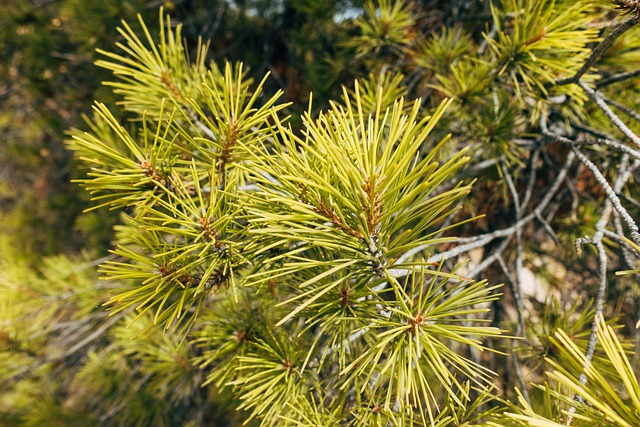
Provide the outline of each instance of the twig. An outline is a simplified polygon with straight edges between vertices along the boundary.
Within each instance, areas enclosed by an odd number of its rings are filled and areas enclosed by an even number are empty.
[[[72,355],[99,337],[112,325],[126,315],[129,311],[125,310],[112,317],[92,333],[75,344],[71,347],[58,354],[48,356],[34,364],[25,366],[20,370],[14,373],[4,380],[17,380],[19,381],[22,376],[29,372],[33,372],[48,363],[54,363],[62,360]],[[87,330],[84,326],[80,329]]]
[[[565,182],[567,185],[559,195],[556,201],[550,204],[548,209],[545,211],[547,212],[544,221],[550,224],[552,222],[561,206],[563,205],[563,197],[567,194],[571,194],[572,198],[576,196],[576,192],[572,188],[570,189],[569,185],[573,184],[571,180],[566,179]],[[578,198],[572,199],[571,208],[571,212],[576,212],[578,204],[577,202]]]
[[[622,131],[624,135],[628,137],[633,143],[640,147],[640,137],[634,134],[611,109],[606,103],[599,92],[596,91],[583,82],[581,81],[577,81],[580,86],[587,94],[602,110],[616,127]]]
[[[505,262],[501,255],[497,256],[496,259],[509,280],[511,286],[511,290],[515,301],[518,318],[518,325],[516,335],[521,336],[526,339],[524,319],[525,306],[524,305],[524,298],[521,285],[522,272],[522,245],[521,228],[517,227],[515,232],[516,238],[516,274],[515,278],[511,277]],[[515,186],[503,162],[503,173],[509,189],[513,196],[516,213],[516,223],[519,223],[521,218],[521,211],[519,203],[519,198]],[[527,387],[517,355],[513,352],[511,355],[517,377],[520,383],[522,393],[525,400],[530,403]],[[517,343],[513,344],[517,347]]]
[[[519,198],[517,190],[505,164],[503,162],[501,166],[504,177],[512,197],[515,210],[516,220],[517,225],[515,230],[516,246],[516,258],[515,262],[516,270],[516,274],[514,280],[512,280],[512,288],[518,311],[518,316],[519,322],[516,334],[525,338],[524,311],[524,298],[521,287],[522,277],[522,254],[523,250],[522,245],[522,231],[519,225],[522,216]],[[501,257],[498,259],[499,263],[502,259]]]
[[[614,214],[614,226],[616,230],[616,234],[605,229],[604,231],[604,235],[616,241],[621,247],[623,259],[627,265],[628,268],[635,268],[635,264],[634,256],[640,259],[640,254],[626,241],[622,237],[624,233],[619,213],[616,211]],[[623,167],[628,161],[628,155],[622,159],[622,161],[619,176],[614,186],[614,190],[616,193],[620,193],[625,182],[626,183],[635,169],[640,166],[640,160],[636,159],[632,165],[629,168]]]
[[[537,174],[537,167],[536,165],[539,159],[540,155],[540,151],[537,147],[533,152],[530,159],[530,170],[529,177],[524,197],[521,203],[520,208],[522,210],[526,209],[531,199],[535,185]]]
[[[582,371],[579,377],[579,381],[583,386],[586,385],[587,379],[586,372],[591,365],[597,342],[598,320],[602,315],[607,288],[607,259],[605,250],[602,240],[606,232],[606,226],[614,210],[615,201],[610,198],[606,198],[602,214],[595,226],[596,232],[593,237],[586,236],[576,240],[576,248],[579,254],[581,251],[581,245],[588,244],[592,244],[596,247],[598,255],[598,274],[600,283],[596,297],[595,306],[595,317],[592,325],[592,329],[585,354],[585,359]],[[619,173],[612,191],[620,191],[629,178],[631,173],[628,164],[629,156],[625,154],[620,162]],[[573,420],[573,414],[577,411],[573,405],[569,410],[569,415],[567,418],[566,425],[571,425]],[[575,400],[579,402],[584,402],[583,398],[576,394]]]
[[[455,242],[464,244],[430,257],[426,262],[438,262],[442,260],[447,260],[474,249],[484,246],[495,239],[510,236],[514,234],[517,227],[521,227],[535,218],[540,215],[549,204],[555,195],[566,176],[570,167],[573,163],[575,156],[574,152],[569,152],[564,164],[550,188],[546,191],[545,195],[533,212],[523,217],[518,223],[504,229],[496,230],[492,232],[471,237],[457,238]],[[407,259],[422,251],[432,244],[426,244],[414,248],[403,255],[402,260]],[[394,277],[401,277],[407,274],[407,269],[392,269],[388,272]],[[397,263],[401,263],[400,258]]]
[[[603,144],[623,153],[630,155],[640,160],[640,151],[631,148],[627,146],[611,140],[605,139],[597,139],[597,143]]]
[[[625,32],[634,26],[639,20],[637,17],[633,17],[618,26],[601,41],[592,51],[590,56],[574,76],[567,78],[556,80],[555,85],[564,85],[574,83],[578,83],[581,77],[588,71],[607,49],[611,46],[613,42]]]
[[[559,239],[557,235],[550,225],[549,222],[536,212],[536,219],[540,222],[543,227],[543,228],[556,245],[560,246],[561,244]]]
[[[625,72],[617,74],[605,79],[597,81],[595,84],[596,88],[602,88],[614,83],[630,79],[635,77],[640,76],[640,70],[636,70],[631,72]]]
[[[195,127],[203,133],[208,138],[213,142],[217,142],[218,138],[211,128],[210,128],[200,121],[198,117],[198,113],[192,109],[188,105],[179,105],[180,109],[183,113],[187,120],[191,121]]]
[[[616,143],[623,144],[620,140],[616,138],[612,135],[608,133],[598,129],[592,128],[581,123],[571,122],[571,126],[586,133],[590,134],[599,138],[605,139],[616,142]]]
[[[582,238],[582,243],[591,243],[596,246],[598,253],[598,266],[599,280],[600,284],[596,298],[595,309],[595,316],[596,320],[602,314],[604,305],[603,305],[606,294],[607,284],[606,276],[607,268],[607,262],[606,253],[602,241],[595,241],[592,239],[586,238]],[[587,364],[592,360],[595,349],[597,337],[597,321],[594,320],[591,334],[585,356],[585,367],[580,377],[581,384],[586,385],[586,376],[584,372],[588,366]]]
[[[625,199],[628,202],[637,208],[640,208],[640,201],[639,201],[634,198],[633,198],[626,194],[622,193],[618,193],[618,195]]]
[[[509,236],[508,238],[504,239],[491,255],[487,257],[477,266],[469,272],[465,274],[466,277],[473,278],[481,273],[492,264],[496,261],[499,256],[503,253],[511,239]]]
[[[600,284],[597,293],[595,307],[595,315],[590,336],[585,355],[585,359],[579,379],[580,384],[585,386],[587,381],[586,372],[590,366],[594,355],[597,342],[598,320],[602,314],[604,299],[606,295],[607,283],[606,275],[607,269],[607,259],[604,247],[601,240],[597,241],[588,237],[584,237],[577,240],[575,245],[591,243],[595,245],[598,253],[598,266],[599,280]],[[573,424],[573,415],[576,411],[575,405],[569,408],[569,415],[566,420],[565,425],[569,426]],[[580,396],[576,394],[574,398],[577,402],[583,403],[584,399]]]
[[[524,326],[519,326],[524,324],[524,307],[521,308],[520,305],[517,294],[516,283],[514,279],[510,274],[502,256],[498,256],[497,260],[508,280],[511,285],[511,289],[514,296],[514,300],[516,301],[516,306],[518,314],[518,321],[519,325],[518,328],[524,330]],[[522,373],[522,369],[519,361],[514,351],[511,353],[512,359],[517,377],[520,383],[521,389],[524,398],[528,403],[530,400],[527,388],[527,384]],[[517,347],[517,340],[513,347]]]
[[[633,219],[622,205],[615,191],[609,184],[596,165],[592,162],[581,152],[576,147],[575,141],[560,135],[555,134],[548,129],[546,122],[546,117],[542,116],[540,122],[541,128],[544,135],[553,138],[566,144],[572,147],[572,152],[577,156],[581,163],[591,171],[597,181],[604,190],[608,200],[610,200],[613,206],[620,215],[630,229],[630,234],[631,238],[636,244],[640,244],[640,235],[638,227]]]
[[[619,215],[614,211],[614,227],[616,228],[616,232],[604,229],[604,236],[616,242],[621,248],[623,254],[623,258],[626,264],[627,268],[631,269],[635,268],[636,264],[634,257],[636,258],[640,258],[640,254],[625,240]]]
[[[629,228],[631,238],[636,244],[640,244],[640,233],[637,225],[633,219],[622,205],[616,193],[606,180],[595,164],[594,164],[583,154],[575,148],[573,150],[580,161],[584,165],[591,171],[597,181],[604,190],[608,200],[610,201],[613,207],[618,212]]]
[[[90,334],[65,351],[61,354],[55,357],[53,360],[60,360],[74,353],[90,343],[94,340],[99,337],[110,327],[115,323],[119,321],[127,312],[121,312],[103,323],[100,327]]]
[[[607,103],[613,106],[626,114],[637,121],[640,121],[640,113],[625,105],[608,97],[601,93],[597,92],[602,99]]]

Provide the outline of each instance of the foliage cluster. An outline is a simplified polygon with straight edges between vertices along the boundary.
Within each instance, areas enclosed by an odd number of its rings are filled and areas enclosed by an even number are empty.
[[[228,425],[235,422],[267,426],[483,426],[638,425],[640,410],[637,358],[632,350],[639,298],[634,269],[640,256],[634,174],[640,165],[638,59],[638,2],[506,0],[499,2],[465,2],[448,7],[384,1],[337,6],[311,1],[277,3],[243,2],[230,9],[244,24],[259,10],[265,20],[280,17],[293,29],[289,41],[304,36],[313,48],[296,43],[286,50],[320,90],[315,102],[295,77],[282,78],[282,64],[269,57],[271,72],[232,61],[212,62],[208,42],[185,43],[182,28],[161,12],[157,38],[141,17],[136,25],[122,23],[115,50],[101,50],[97,65],[114,76],[106,85],[119,99],[118,105],[96,102],[85,131],[73,130],[68,145],[87,173],[76,181],[90,193],[94,209],[120,211],[111,255],[99,261],[100,281],[94,275],[95,262],[58,257],[35,263],[5,255],[0,283],[0,376],[6,386],[0,404],[7,425],[41,425],[52,420],[62,425]],[[618,317],[621,329],[604,321]]]

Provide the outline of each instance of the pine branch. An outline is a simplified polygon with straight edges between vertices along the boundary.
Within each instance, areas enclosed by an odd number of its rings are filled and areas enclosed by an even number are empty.
[[[578,84],[587,94],[602,110],[616,127],[620,129],[624,135],[628,137],[636,146],[640,147],[640,138],[632,131],[628,127],[610,108],[599,93],[591,88],[585,83],[581,81],[577,81]]]
[[[464,244],[430,257],[427,261],[429,263],[437,262],[454,258],[464,253],[484,246],[496,239],[513,235],[515,234],[516,228],[521,227],[530,222],[542,213],[552,201],[564,179],[575,157],[575,153],[568,153],[565,163],[541,201],[536,207],[533,212],[525,216],[517,223],[509,227],[480,235],[469,237],[455,238],[451,241],[455,243],[462,243]],[[407,252],[405,256],[410,257],[429,248],[433,244],[428,244],[423,246],[419,246]],[[400,277],[404,275],[404,270],[392,270],[393,277]]]
[[[595,85],[597,89],[608,86],[615,83],[631,79],[640,76],[640,70],[636,70],[634,71],[624,72],[616,74],[605,79],[598,80]]]
[[[524,320],[525,309],[524,300],[524,296],[522,292],[522,257],[523,247],[521,226],[517,226],[515,230],[516,250],[516,258],[515,262],[516,268],[516,274],[512,282],[513,291],[519,320],[516,335],[521,336],[526,339],[526,332]],[[520,224],[522,218],[522,214],[520,202],[517,190],[506,166],[503,162],[501,168],[509,190],[510,191],[515,211],[515,223]],[[526,393],[526,389],[523,389],[523,393]],[[499,261],[503,258],[498,258]]]
[[[640,235],[638,227],[633,219],[622,205],[616,193],[609,184],[606,179],[595,164],[588,159],[576,146],[575,141],[557,134],[550,132],[546,123],[546,118],[543,117],[540,122],[541,128],[544,135],[562,142],[572,147],[572,151],[582,164],[590,170],[598,183],[604,190],[608,200],[612,203],[613,207],[621,216],[629,228],[632,240],[637,243],[640,242]]]
[[[640,17],[634,17],[627,20],[618,26],[610,33],[592,50],[591,54],[581,67],[572,77],[556,80],[554,84],[559,86],[568,84],[579,83],[583,75],[588,72],[595,63],[620,36],[630,29],[640,21]]]

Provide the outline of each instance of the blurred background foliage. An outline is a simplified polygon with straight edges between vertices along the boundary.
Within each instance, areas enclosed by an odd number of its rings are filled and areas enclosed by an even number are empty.
[[[122,19],[133,23],[138,12],[149,23],[151,34],[158,33],[157,11],[161,6],[184,26],[183,32],[187,45],[195,49],[198,37],[213,41],[209,59],[235,61],[242,60],[254,75],[272,74],[266,93],[284,88],[287,99],[305,104],[311,89],[318,100],[338,91],[328,58],[337,58],[335,51],[353,28],[351,20],[361,12],[361,1],[216,1],[190,0],[170,2],[135,0],[111,0],[92,2],[73,0],[20,0],[0,3],[0,134],[0,233],[3,249],[10,249],[27,257],[91,248],[98,254],[104,252],[110,240],[111,226],[118,220],[115,216],[102,211],[79,215],[88,206],[86,194],[69,180],[82,176],[71,155],[64,147],[65,131],[75,127],[86,129],[82,115],[89,113],[93,99],[109,104],[116,100],[110,90],[100,84],[111,74],[93,65],[98,57],[96,49],[110,50],[121,37],[116,30]]]
[[[473,158],[467,173],[478,180],[458,220],[474,215],[487,215],[461,231],[470,235],[510,226],[514,213],[504,170],[512,172],[518,190],[525,189],[532,147],[538,143],[538,120],[542,112],[572,126],[577,122],[623,138],[606,117],[573,86],[556,86],[546,93],[545,82],[575,73],[617,12],[608,1],[528,1],[525,19],[515,18],[523,3],[513,0],[492,3],[486,0],[393,2],[306,0],[173,1],[123,0],[0,0],[0,315],[30,320],[17,326],[0,323],[0,386],[8,391],[0,394],[0,425],[78,425],[232,425],[240,419],[231,395],[219,391],[201,348],[214,330],[225,335],[222,342],[238,331],[224,322],[241,309],[228,303],[204,314],[193,342],[183,346],[176,337],[156,332],[134,341],[146,319],[127,328],[133,316],[129,310],[107,319],[102,304],[112,296],[110,285],[97,281],[94,259],[107,256],[120,214],[103,209],[80,214],[91,205],[85,192],[70,180],[84,177],[86,173],[65,147],[66,132],[71,128],[88,129],[84,119],[95,99],[110,105],[120,100],[101,82],[112,79],[110,72],[93,64],[101,57],[95,49],[111,50],[123,38],[116,30],[122,19],[133,25],[139,12],[154,36],[158,31],[158,8],[163,7],[176,23],[181,21],[187,48],[195,52],[199,37],[211,41],[208,60],[243,61],[252,77],[272,73],[263,90],[269,96],[283,89],[289,113],[303,112],[313,91],[314,109],[323,108],[340,93],[340,84],[352,87],[354,79],[369,76],[370,88],[387,87],[387,106],[398,96],[422,97],[425,110],[433,109],[444,97],[455,97],[453,106],[434,133],[454,135],[443,156],[469,145]],[[578,257],[571,249],[576,238],[593,234],[603,195],[588,170],[574,165],[567,183],[551,206],[550,224],[557,233],[549,237],[539,224],[524,227],[525,263],[545,293],[529,299],[531,344],[518,349],[528,362],[526,371],[538,379],[549,364],[545,358],[564,357],[552,335],[559,327],[573,336],[579,349],[584,349],[594,313],[589,300],[597,286],[594,257]],[[640,290],[632,274],[612,281],[607,318],[619,317],[627,351],[640,344],[635,326]],[[592,83],[620,72],[635,70],[640,59],[640,33],[637,28],[618,39],[598,62],[598,71],[583,78]],[[568,150],[555,140],[540,148],[536,185],[544,189],[554,178]],[[636,78],[601,89],[629,108],[638,111],[640,87]],[[505,360],[497,356],[488,362],[499,375],[497,382],[507,397],[513,397],[514,374]],[[493,323],[512,329],[516,318],[512,294],[494,305]],[[615,178],[620,154],[593,145],[590,150],[611,182]],[[555,10],[569,11],[561,18],[582,31],[559,28],[557,39],[543,37]],[[623,190],[633,216],[638,217],[637,185]],[[497,267],[484,273],[491,283],[508,282],[506,273]],[[604,239],[610,254],[618,255],[625,250],[622,242]],[[584,48],[568,63],[563,48],[574,43]],[[244,308],[247,326],[267,316]],[[550,395],[532,388],[533,399],[542,402]],[[612,269],[627,267],[622,256],[612,261]],[[535,206],[545,195],[534,191],[530,205]],[[637,354],[631,359],[636,370],[639,362]],[[224,359],[226,347],[214,354]],[[207,379],[215,385],[199,388]],[[595,361],[605,359],[600,349]]]

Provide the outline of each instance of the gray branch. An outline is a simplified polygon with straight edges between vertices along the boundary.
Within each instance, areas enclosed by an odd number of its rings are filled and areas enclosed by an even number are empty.
[[[578,83],[580,86],[587,94],[602,110],[616,127],[622,131],[624,135],[628,137],[634,144],[640,147],[640,138],[632,132],[617,115],[610,108],[602,97],[600,93],[596,91],[580,80]]]
[[[575,75],[569,78],[561,79],[554,82],[558,85],[564,85],[578,82],[583,75],[589,70],[608,48],[613,44],[613,42],[625,32],[631,28],[639,21],[639,17],[633,17],[617,27],[603,40],[593,49],[591,55],[585,62]]]
[[[635,77],[640,76],[640,69],[630,72],[625,72],[617,74],[605,79],[596,82],[596,88],[600,88],[605,87],[611,84],[626,80],[631,79]]]

